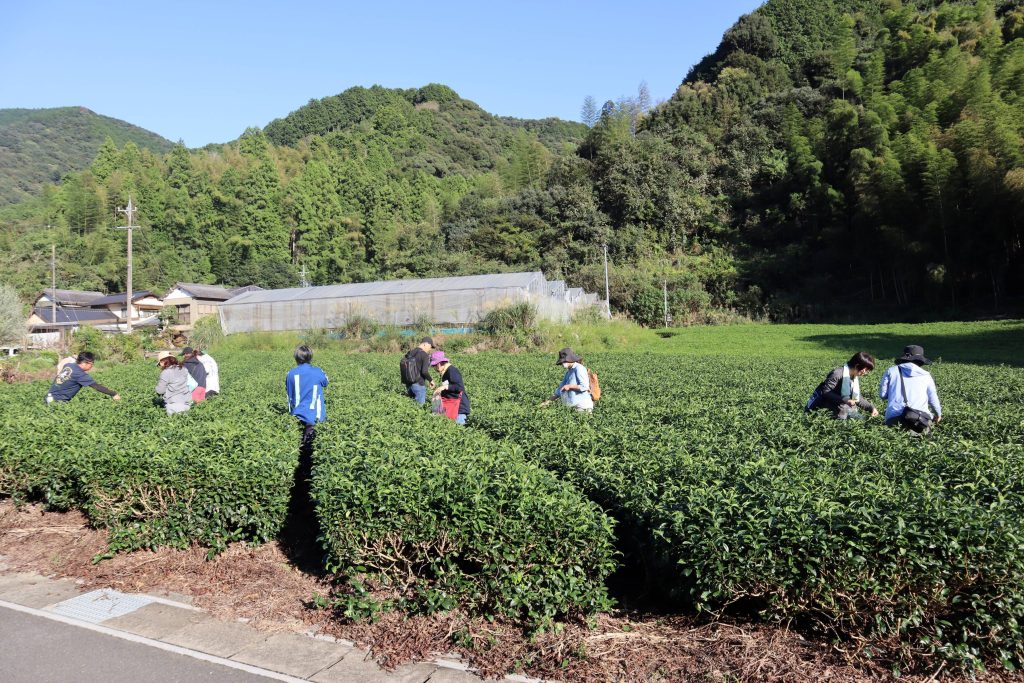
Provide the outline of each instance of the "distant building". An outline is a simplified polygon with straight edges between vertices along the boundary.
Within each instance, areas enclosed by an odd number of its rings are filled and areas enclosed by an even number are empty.
[[[89,307],[93,310],[106,310],[117,317],[122,332],[130,325],[130,329],[157,325],[159,321],[159,313],[164,304],[161,299],[148,290],[135,290],[132,295],[130,311],[126,309],[126,293],[119,293],[107,295],[92,301]]]
[[[34,307],[51,306],[55,302],[58,307],[69,308],[88,308],[92,302],[105,296],[103,293],[96,291],[91,291],[52,289],[45,289],[35,302]]]
[[[67,336],[82,326],[91,326],[105,332],[113,333],[120,330],[119,318],[109,310],[67,307],[57,307],[55,318],[53,314],[53,306],[35,306],[28,320],[28,342],[30,347],[56,347],[61,341],[62,336]]]
[[[218,308],[222,303],[239,294],[251,291],[259,291],[263,288],[253,285],[230,289],[222,286],[179,282],[172,289],[163,299],[164,306],[174,306],[176,310],[176,319],[171,329],[182,331],[191,330],[196,321],[204,317],[217,314]]]
[[[440,278],[412,279],[244,292],[219,305],[220,320],[225,333],[280,330],[284,331],[342,327],[351,316],[367,316],[382,324],[408,326],[426,317],[432,325],[463,327],[476,325],[493,308],[523,302],[533,303],[541,320],[568,321],[577,308],[597,299],[596,295],[586,295],[581,291],[571,300],[563,294],[564,285],[548,282],[540,271]]]

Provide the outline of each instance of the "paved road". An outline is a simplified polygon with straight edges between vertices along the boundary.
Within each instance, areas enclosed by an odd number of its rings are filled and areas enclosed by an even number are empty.
[[[7,683],[188,683],[206,681],[230,683],[269,683],[272,679],[81,628],[0,607],[0,679]]]

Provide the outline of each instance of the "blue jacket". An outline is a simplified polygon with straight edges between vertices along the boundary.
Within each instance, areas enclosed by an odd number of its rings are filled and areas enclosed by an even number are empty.
[[[917,365],[909,362],[890,367],[882,379],[879,390],[881,398],[888,400],[885,416],[886,421],[899,417],[908,403],[911,408],[932,414],[929,406],[935,410],[934,415],[942,416],[942,410],[934,381],[930,373]],[[901,388],[900,375],[908,400],[904,402]]]
[[[321,368],[306,363],[297,366],[288,372],[286,380],[286,392],[288,396],[290,412],[306,424],[314,424],[324,421],[326,417],[324,390],[328,384],[328,377]]]

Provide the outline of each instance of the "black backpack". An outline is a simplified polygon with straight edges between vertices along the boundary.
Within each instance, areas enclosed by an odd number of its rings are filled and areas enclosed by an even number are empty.
[[[417,383],[421,380],[420,367],[416,352],[420,349],[413,349],[406,353],[404,357],[400,360],[400,365],[401,379],[404,384],[409,385]]]

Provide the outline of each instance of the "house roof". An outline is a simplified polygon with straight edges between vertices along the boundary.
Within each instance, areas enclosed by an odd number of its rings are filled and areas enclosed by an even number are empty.
[[[46,326],[76,326],[82,324],[94,324],[117,323],[119,319],[116,315],[106,309],[82,309],[57,307],[55,319],[53,315],[52,306],[38,306],[33,309],[33,314],[41,319]]]
[[[204,284],[188,283],[184,283],[178,282],[171,291],[180,290],[185,293],[196,299],[201,299],[221,301],[225,301],[229,299],[233,296],[233,292],[221,286]]]
[[[159,327],[160,323],[160,317],[155,315],[154,316],[150,316],[141,320],[132,322],[132,328],[135,329],[145,327]]]
[[[534,272],[504,273],[485,275],[396,280],[311,287],[265,290],[245,292],[234,297],[223,305],[229,305],[329,298],[341,298],[448,291],[516,288],[529,286],[539,279],[543,282],[543,274],[539,271]]]
[[[232,296],[236,296],[243,293],[255,291],[264,291],[264,289],[257,285],[249,285],[245,286],[228,289]]]
[[[103,296],[92,301],[89,305],[93,307],[123,303],[126,299],[126,292]],[[134,290],[132,300],[133,301],[153,295],[152,291],[146,290]]]
[[[104,297],[103,293],[97,291],[54,289],[44,289],[40,297],[45,296],[51,300],[55,300],[59,304],[86,306],[90,305],[95,300]]]

